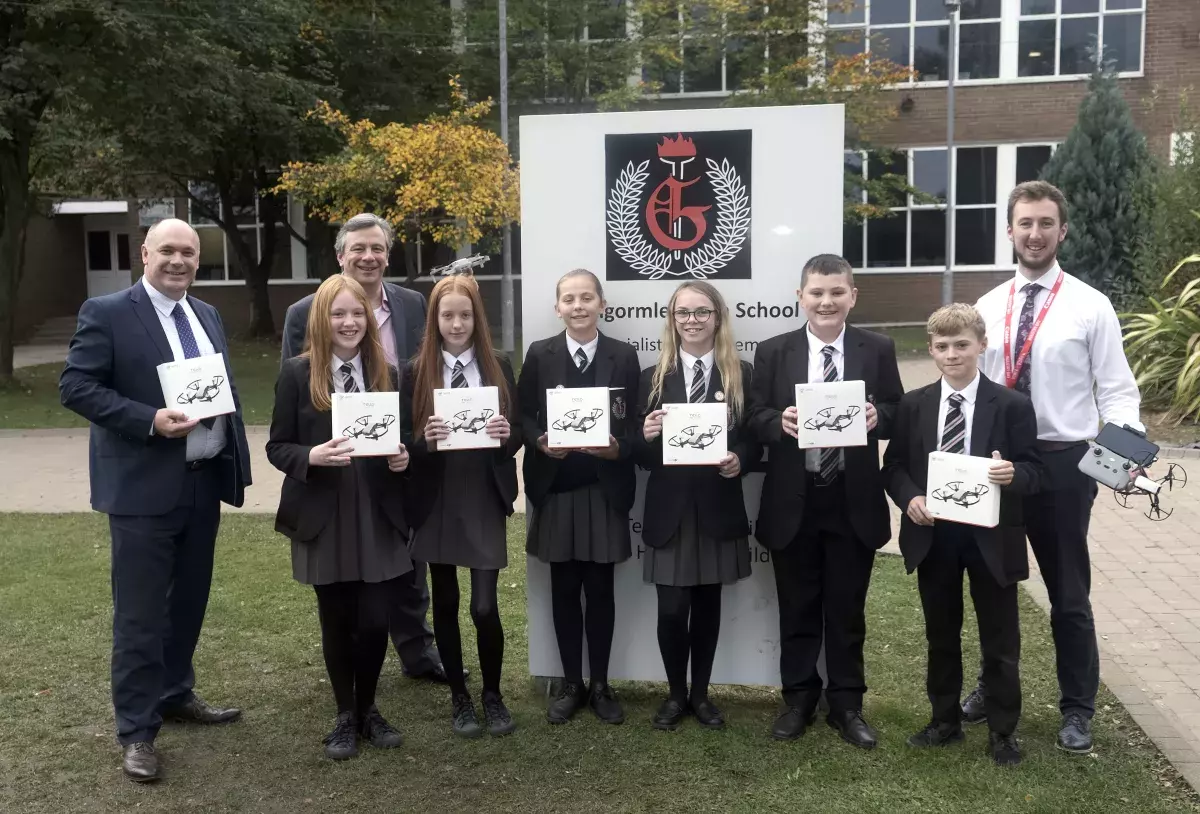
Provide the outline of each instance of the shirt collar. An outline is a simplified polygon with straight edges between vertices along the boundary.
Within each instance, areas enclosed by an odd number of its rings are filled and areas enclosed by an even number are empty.
[[[153,306],[163,317],[170,317],[176,304],[185,302],[186,298],[186,294],[178,301],[172,299],[161,292],[148,282],[144,275],[141,279],[143,286],[147,292]]]
[[[715,354],[715,349],[708,352],[701,357],[696,357],[680,348],[679,352],[682,365],[686,372],[691,373],[694,369],[697,359],[702,362],[705,373],[711,370]]]
[[[843,325],[842,330],[833,342],[826,343],[813,333],[810,326],[806,323],[806,330],[808,337],[810,351],[810,355],[819,354],[826,345],[832,346],[835,350],[837,354],[843,354],[845,331],[845,325]]]
[[[1019,267],[1015,274],[1016,291],[1020,291],[1024,285],[1031,282],[1036,283],[1042,288],[1049,290],[1053,285],[1058,276],[1062,271],[1057,261],[1050,268],[1037,277],[1031,280],[1022,274]]]
[[[468,366],[474,361],[474,354],[473,347],[470,347],[465,350],[457,357],[442,349],[442,357],[446,366],[453,369],[456,362],[461,362],[464,368]]]
[[[949,396],[957,392],[963,397],[966,403],[974,405],[977,395],[980,379],[980,374],[978,370],[972,381],[961,390],[955,391],[949,384],[944,377],[941,380],[941,399],[943,402],[948,400]]]
[[[578,342],[567,333],[565,334],[569,353],[573,358],[578,349],[582,348],[589,360],[593,358],[598,345],[599,335],[598,330],[596,335],[593,339],[586,343],[582,344]]]
[[[362,375],[362,367],[361,352],[348,361],[351,364],[354,371],[361,379]],[[331,364],[334,375],[339,374],[342,366],[345,362],[335,355],[331,357]]]

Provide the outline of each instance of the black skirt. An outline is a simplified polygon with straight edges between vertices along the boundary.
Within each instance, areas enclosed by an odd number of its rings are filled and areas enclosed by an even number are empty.
[[[415,534],[412,552],[413,559],[430,564],[445,564],[484,570],[498,570],[507,567],[506,512],[497,489],[493,465],[494,449],[451,451],[436,453],[445,457],[441,485],[427,518]]]
[[[728,585],[751,576],[750,550],[747,537],[719,540],[704,535],[700,530],[697,507],[693,500],[683,515],[680,526],[664,546],[657,548],[647,546],[643,559],[643,581],[649,584],[683,587],[718,584]]]
[[[619,514],[610,507],[599,484],[594,483],[568,492],[550,493],[542,506],[532,509],[528,527],[526,552],[542,561],[549,563],[575,561],[602,563],[622,563],[631,556],[631,548],[628,516]]]

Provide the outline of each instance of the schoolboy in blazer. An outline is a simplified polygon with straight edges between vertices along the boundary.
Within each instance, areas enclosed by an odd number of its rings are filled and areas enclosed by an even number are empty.
[[[908,572],[917,571],[928,640],[927,690],[933,709],[931,724],[908,740],[913,747],[941,746],[963,740],[959,699],[962,683],[961,629],[963,620],[962,573],[966,570],[977,617],[984,659],[989,746],[994,760],[1001,765],[1015,765],[1022,759],[1014,734],[1021,710],[1019,671],[1020,638],[1017,583],[1029,575],[1021,497],[1037,492],[1043,470],[1037,447],[1037,420],[1029,397],[988,380],[978,369],[978,360],[986,345],[986,325],[971,305],[955,304],[938,309],[929,319],[930,352],[944,376],[936,382],[905,394],[900,403],[892,435],[885,453],[883,472],[890,497],[905,514],[901,519],[900,545]],[[940,450],[996,459],[989,476],[991,488],[1001,488],[1000,524],[995,529],[933,519],[926,504],[929,453]]]
[[[892,339],[845,324],[857,295],[849,262],[835,255],[819,255],[806,262],[797,295],[809,321],[804,327],[760,343],[755,353],[750,425],[769,451],[755,536],[771,551],[779,600],[782,696],[787,707],[774,724],[772,737],[787,740],[800,737],[812,722],[823,686],[816,662],[824,639],[828,678],[829,724],[850,744],[869,749],[877,744],[876,732],[862,718],[862,701],[866,690],[863,651],[866,630],[865,605],[875,552],[891,538],[890,517],[879,469],[879,440],[890,437],[896,407],[903,392]],[[824,370],[840,381],[863,380],[866,386],[867,446],[844,448],[828,468],[820,451],[798,448],[795,384],[826,380]]]

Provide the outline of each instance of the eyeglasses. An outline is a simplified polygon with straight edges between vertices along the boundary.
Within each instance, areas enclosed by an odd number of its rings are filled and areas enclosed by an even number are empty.
[[[713,309],[705,308],[701,308],[690,310],[682,309],[676,309],[673,313],[674,318],[677,323],[684,324],[688,322],[689,318],[693,318],[699,323],[706,323],[715,311]]]

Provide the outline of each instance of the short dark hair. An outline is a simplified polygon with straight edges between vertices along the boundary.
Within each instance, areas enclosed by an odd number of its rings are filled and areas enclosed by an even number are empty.
[[[562,283],[568,279],[577,276],[584,276],[589,277],[592,281],[597,295],[602,302],[604,299],[603,288],[601,282],[597,276],[589,270],[581,268],[570,270],[560,278],[556,284],[556,301],[558,298]]]
[[[1007,216],[1008,225],[1012,227],[1015,205],[1019,202],[1031,202],[1049,199],[1057,205],[1059,213],[1060,225],[1066,225],[1068,218],[1068,206],[1064,195],[1056,186],[1045,181],[1036,180],[1021,183],[1014,188],[1008,199]]]
[[[853,269],[850,263],[843,257],[833,254],[818,254],[807,261],[803,266],[800,287],[805,288],[809,274],[828,275],[846,274],[851,287],[853,287]]]
[[[348,235],[353,232],[369,229],[378,226],[384,234],[387,251],[390,253],[394,240],[394,230],[387,220],[372,213],[360,213],[347,220],[340,228],[335,239],[335,254],[340,258],[345,252],[345,245]]]

